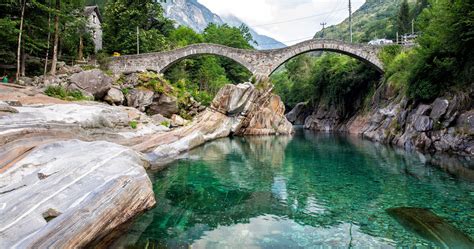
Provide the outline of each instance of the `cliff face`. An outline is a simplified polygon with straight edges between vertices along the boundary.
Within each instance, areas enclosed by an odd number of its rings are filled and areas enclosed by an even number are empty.
[[[474,114],[473,105],[474,93],[473,88],[463,93],[450,94],[440,97],[430,103],[413,103],[400,96],[390,96],[392,91],[382,86],[375,95],[370,112],[360,112],[348,118],[341,117],[334,106],[319,105],[314,108],[312,113],[305,118],[304,126],[308,129],[324,131],[339,131],[357,134],[377,142],[399,146],[409,150],[416,149],[427,152],[444,152],[466,156],[474,156]],[[292,112],[288,120],[292,120],[292,116],[299,116],[294,112]]]

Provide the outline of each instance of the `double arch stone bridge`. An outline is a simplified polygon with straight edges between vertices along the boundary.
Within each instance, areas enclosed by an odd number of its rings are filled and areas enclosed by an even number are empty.
[[[374,46],[350,43],[334,40],[313,39],[280,49],[266,50],[256,50],[240,49],[214,44],[209,44],[205,43],[192,45],[174,50],[162,52],[148,53],[136,55],[126,55],[112,58],[109,64],[109,68],[116,74],[138,72],[147,70],[161,73],[165,71],[174,64],[183,59],[196,55],[217,55],[231,59],[242,65],[257,77],[268,77],[281,65],[295,56],[308,52],[315,51],[329,51],[344,54],[358,59],[368,64],[378,71],[382,73],[384,72],[382,63],[378,57],[379,47]]]

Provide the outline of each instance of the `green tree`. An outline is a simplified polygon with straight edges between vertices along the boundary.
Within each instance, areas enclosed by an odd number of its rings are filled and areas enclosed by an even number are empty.
[[[179,26],[179,27],[171,32],[168,38],[170,42],[171,45],[175,48],[183,47],[192,44],[198,43],[202,43],[204,40],[202,36],[194,31],[194,30],[188,27],[184,26]]]
[[[411,28],[410,8],[408,3],[407,0],[403,0],[400,7],[397,17],[397,30],[400,35],[405,34],[410,32]]]
[[[423,33],[418,40],[419,45],[416,51],[416,60],[412,69],[408,90],[408,95],[413,98],[423,100],[431,100],[450,88],[468,85],[474,81],[474,52],[471,47],[474,47],[474,2],[461,0],[434,0],[429,3],[431,7],[425,10],[420,17]]]
[[[144,44],[140,52],[151,52],[160,51],[170,48],[166,38],[173,29],[172,22],[164,17],[162,7],[153,0],[132,1],[124,0],[111,0],[107,2],[105,9],[104,34],[105,45],[104,49],[110,53],[116,51],[125,54],[132,54],[137,52],[136,32],[138,28],[141,35],[139,36],[140,44]]]

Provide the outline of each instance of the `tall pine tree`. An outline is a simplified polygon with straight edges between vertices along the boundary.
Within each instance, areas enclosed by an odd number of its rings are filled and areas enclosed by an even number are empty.
[[[400,35],[406,34],[410,32],[411,27],[410,8],[408,3],[407,0],[404,0],[401,5],[398,13],[397,20],[397,30]]]

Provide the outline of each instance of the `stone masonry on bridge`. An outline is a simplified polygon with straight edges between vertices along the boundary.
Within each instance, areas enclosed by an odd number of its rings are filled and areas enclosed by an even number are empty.
[[[383,65],[378,56],[379,48],[374,46],[346,43],[341,41],[313,39],[295,45],[279,49],[269,50],[253,50],[239,49],[213,44],[196,44],[170,51],[113,57],[108,67],[116,74],[146,71],[154,71],[162,73],[171,66],[183,59],[196,55],[217,55],[232,59],[246,68],[257,77],[268,77],[281,65],[290,59],[296,56],[307,52],[316,51],[328,51],[340,53],[356,58],[370,65],[375,69],[383,73]]]

